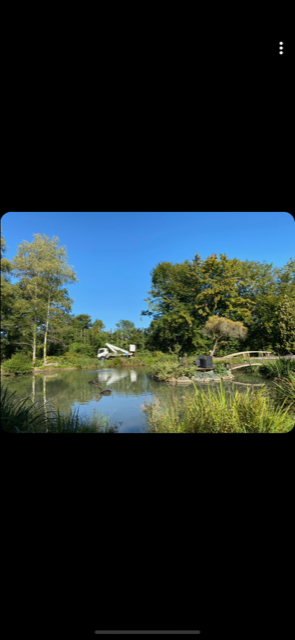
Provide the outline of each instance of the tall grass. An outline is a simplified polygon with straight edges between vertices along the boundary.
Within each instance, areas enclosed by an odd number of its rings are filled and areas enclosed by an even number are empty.
[[[266,378],[285,378],[289,377],[292,372],[295,372],[295,360],[287,360],[279,358],[279,359],[272,361],[265,362],[260,368],[259,366],[259,372],[263,374]]]
[[[145,404],[143,411],[146,417],[149,432],[178,433],[267,433],[274,432],[281,433],[290,431],[294,426],[294,418],[288,412],[288,408],[276,406],[274,402],[268,395],[265,387],[257,391],[250,391],[248,388],[246,393],[237,392],[227,396],[221,382],[219,389],[211,390],[209,386],[207,394],[204,390],[199,391],[195,385],[195,397],[186,396],[182,399],[175,399],[170,407],[163,410],[157,399],[149,405]]]
[[[295,374],[290,372],[289,371],[289,376],[280,380],[280,384],[277,382],[275,382],[276,400],[281,403],[290,408],[291,411],[295,409]]]
[[[38,406],[38,403],[32,403],[30,396],[17,401],[13,397],[16,392],[9,394],[7,387],[1,389],[1,422],[5,431],[12,433],[91,433],[113,433],[117,432],[117,425],[109,425],[108,419],[102,415],[94,415],[92,419],[83,418],[79,416],[78,409],[69,413],[68,415],[64,415],[54,409],[45,409],[43,405]]]

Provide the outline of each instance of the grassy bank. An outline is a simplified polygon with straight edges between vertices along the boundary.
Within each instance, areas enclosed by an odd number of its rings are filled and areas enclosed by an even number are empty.
[[[4,387],[1,391],[1,422],[4,431],[12,433],[112,433],[116,433],[118,428],[116,425],[110,424],[108,419],[102,415],[94,414],[93,419],[81,418],[79,415],[78,410],[71,412],[67,415],[60,414],[59,410],[44,408],[44,405],[38,407],[38,403],[33,403],[29,397],[16,401],[14,398],[15,392],[9,394],[8,389]]]
[[[36,359],[34,365],[27,358],[22,358],[22,362],[18,362],[15,358],[6,361],[1,364],[1,371],[3,375],[23,374],[41,371],[52,370],[81,369],[94,369],[100,367],[100,362],[97,357],[92,358],[69,352],[63,356],[55,357],[57,356],[47,357],[47,363],[45,366],[42,359]],[[104,361],[103,364],[109,368],[122,367],[149,366],[159,361],[177,362],[177,356],[160,352],[144,352],[138,352],[133,358],[119,357]]]
[[[150,404],[146,404],[143,410],[146,417],[149,432],[176,433],[269,433],[273,432],[282,433],[290,431],[294,426],[295,416],[290,413],[290,405],[278,406],[268,394],[264,387],[258,391],[249,391],[244,394],[237,391],[234,395],[227,395],[221,383],[220,388],[212,390],[209,388],[207,393],[198,390],[195,385],[195,396],[175,400],[169,408],[161,409],[158,399]]]
[[[99,363],[98,358],[91,358],[83,356],[78,356],[75,354],[64,355],[66,356],[54,357],[48,357],[46,366],[43,364],[43,360],[37,359],[33,365],[31,361],[27,361],[27,363],[21,363],[21,366],[12,359],[6,361],[1,364],[1,373],[3,376],[27,374],[28,373],[32,373],[55,370],[80,369],[90,369],[97,368]]]

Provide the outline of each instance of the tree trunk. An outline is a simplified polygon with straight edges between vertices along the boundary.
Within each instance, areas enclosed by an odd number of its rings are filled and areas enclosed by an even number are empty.
[[[47,347],[47,338],[49,322],[49,317],[50,299],[50,294],[48,297],[48,305],[46,322],[46,326],[44,338],[43,357],[43,363],[46,364],[47,364],[47,355],[46,351]]]
[[[217,338],[214,344],[212,351],[211,350],[211,355],[213,356],[216,349],[219,338]]]
[[[33,364],[35,364],[36,356],[36,337],[37,327],[36,322],[33,326],[33,354],[32,358]]]
[[[36,319],[35,317],[35,322],[33,326],[33,364],[35,363],[36,357],[36,346],[37,328],[37,324]],[[34,300],[36,303],[37,299],[37,288],[35,284],[35,298]]]
[[[35,402],[35,376],[33,373],[32,380],[32,400],[34,404]]]

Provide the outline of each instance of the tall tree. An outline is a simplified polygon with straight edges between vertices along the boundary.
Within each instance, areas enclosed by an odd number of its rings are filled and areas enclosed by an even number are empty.
[[[75,317],[73,321],[75,327],[78,333],[81,343],[83,342],[83,338],[85,330],[87,330],[91,329],[92,325],[92,321],[91,317],[87,314],[80,314],[76,316]]]
[[[279,305],[277,311],[278,342],[276,347],[279,351],[284,353],[289,352],[295,353],[295,301],[294,297],[290,298],[286,295],[285,295]]]
[[[184,351],[189,352],[205,346],[207,341],[202,336],[201,330],[210,316],[217,315],[228,318],[234,321],[241,321],[247,318],[251,321],[251,312],[256,303],[247,295],[243,295],[242,289],[245,285],[240,263],[237,259],[229,260],[226,255],[221,254],[219,260],[216,254],[211,255],[203,262],[197,253],[193,261],[187,260],[180,264],[174,264],[165,262],[158,264],[152,272],[152,287],[147,301],[150,311],[142,313],[153,313],[152,329],[150,337],[151,342],[154,336],[163,349],[178,343],[182,345]]]
[[[31,299],[31,306],[33,341],[33,363],[36,357],[37,320],[44,325],[43,352],[44,365],[47,361],[47,343],[50,321],[54,315],[54,307],[69,310],[71,303],[66,290],[60,288],[65,284],[77,281],[76,274],[71,266],[67,265],[67,252],[64,246],[58,247],[59,238],[55,237],[51,239],[44,235],[34,233],[34,241],[30,243],[25,241],[19,245],[17,254],[13,262],[14,273],[18,276],[27,295],[27,299]]]
[[[5,256],[7,249],[5,238],[1,234],[0,260],[1,258],[1,331],[0,333],[1,337],[1,359],[10,355],[11,353],[11,346],[10,342],[12,335],[16,339],[16,333],[13,320],[15,301],[17,291],[17,287],[11,283],[12,264]]]
[[[119,339],[121,343],[121,347],[127,348],[128,343],[132,342],[135,336],[135,332],[136,332],[134,323],[128,320],[120,320],[116,325],[117,328],[118,326],[118,331],[116,333],[119,335],[114,337]]]

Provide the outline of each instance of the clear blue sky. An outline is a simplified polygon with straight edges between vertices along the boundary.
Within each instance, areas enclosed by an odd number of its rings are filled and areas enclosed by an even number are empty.
[[[151,282],[150,272],[160,262],[165,261],[175,263],[194,258],[196,252],[204,259],[214,253],[225,253],[231,259],[266,261],[280,267],[286,264],[289,259],[294,257],[295,235],[295,222],[288,212],[261,213],[257,212],[240,214],[229,212],[195,213],[189,212],[115,213],[31,213],[9,212],[1,218],[2,233],[9,248],[6,257],[11,260],[15,255],[19,244],[24,240],[32,242],[34,233],[45,234],[50,237],[57,236],[67,249],[69,263],[76,271],[79,282],[68,286],[69,295],[74,300],[72,311],[75,315],[83,313],[89,314],[93,321],[100,318],[108,329],[115,329],[115,324],[122,319],[133,321],[136,327],[148,327],[150,319],[144,316],[141,323],[140,318],[141,311],[148,308],[144,300],[148,294]]]

